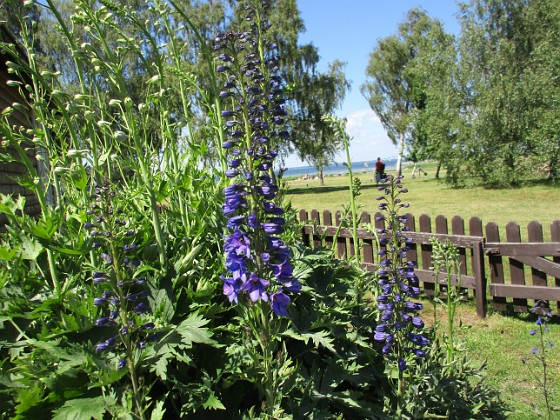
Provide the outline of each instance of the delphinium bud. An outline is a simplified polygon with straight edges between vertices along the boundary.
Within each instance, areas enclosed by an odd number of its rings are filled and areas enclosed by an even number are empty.
[[[380,266],[376,274],[379,286],[378,307],[380,314],[379,324],[376,326],[374,339],[383,344],[381,352],[390,360],[396,360],[399,370],[403,371],[407,369],[407,364],[410,355],[422,358],[425,354],[424,348],[429,344],[429,340],[420,333],[425,325],[417,313],[423,308],[421,303],[411,301],[419,296],[420,292],[418,279],[414,271],[415,261],[407,261],[407,253],[413,240],[407,236],[406,216],[399,214],[402,209],[408,207],[407,203],[402,203],[400,195],[408,191],[402,187],[402,177],[393,177],[389,176],[379,188],[381,195],[377,198],[380,203],[378,207],[384,214],[376,219],[384,224],[384,228],[377,230],[380,238]]]
[[[225,175],[231,179],[231,184],[224,189],[225,201],[222,209],[228,220],[224,247],[228,276],[223,276],[224,292],[230,302],[239,302],[240,296],[245,294],[252,302],[267,301],[276,315],[285,317],[290,300],[287,292],[298,292],[302,287],[293,276],[288,248],[278,236],[284,232],[283,208],[275,203],[275,199],[279,190],[273,168],[273,163],[277,153],[274,147],[277,139],[286,137],[284,101],[282,97],[282,82],[278,74],[278,58],[275,44],[266,41],[263,34],[269,26],[256,10],[248,7],[244,9],[251,29],[245,32],[230,32],[218,34],[215,39],[215,49],[221,62],[218,70],[224,79],[223,90],[220,94],[225,108],[221,114],[225,121],[226,141],[222,144],[226,152],[229,166]],[[264,1],[263,6],[267,6],[268,2]]]
[[[154,324],[148,319],[149,308],[145,301],[149,293],[144,287],[145,279],[135,275],[141,263],[137,257],[139,249],[134,240],[134,233],[123,218],[122,211],[115,207],[118,199],[108,186],[96,187],[91,197],[93,203],[87,213],[90,219],[84,226],[90,233],[93,248],[100,255],[100,265],[92,275],[93,283],[99,286],[102,295],[94,299],[94,303],[99,309],[101,316],[96,322],[97,326],[107,328],[111,331],[108,338],[95,346],[96,351],[101,352],[110,351],[119,358],[118,368],[127,367],[127,361],[132,361],[137,350],[145,347],[146,343],[157,339],[157,335],[153,333]]]

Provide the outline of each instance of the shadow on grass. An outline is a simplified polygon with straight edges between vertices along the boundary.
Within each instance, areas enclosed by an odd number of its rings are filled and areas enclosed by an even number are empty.
[[[489,305],[489,309],[488,314],[497,314],[505,318],[513,319],[528,323],[533,324],[537,321],[539,315],[529,312],[518,312],[514,311],[513,307],[513,303],[509,302],[506,305],[506,311],[499,311]],[[552,308],[552,317],[546,317],[547,324],[554,325],[560,325],[560,317],[557,311]],[[541,317],[545,315],[542,313]]]
[[[289,195],[312,194],[318,194],[334,192],[347,191],[348,189],[347,184],[342,186],[324,186],[310,187],[300,186],[296,187],[290,186],[288,193]],[[373,184],[362,184],[360,188],[362,190],[377,189],[379,185]]]

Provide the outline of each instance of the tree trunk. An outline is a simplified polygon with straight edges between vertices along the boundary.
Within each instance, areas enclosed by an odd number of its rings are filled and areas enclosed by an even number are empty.
[[[438,163],[436,170],[435,177],[437,179],[439,179],[439,175],[441,167],[441,163]]]
[[[405,145],[404,134],[400,132],[400,141],[396,167],[397,175],[400,176],[402,175],[402,161],[404,150]]]
[[[321,167],[319,171],[320,183],[321,186],[324,186],[324,180],[323,167]]]

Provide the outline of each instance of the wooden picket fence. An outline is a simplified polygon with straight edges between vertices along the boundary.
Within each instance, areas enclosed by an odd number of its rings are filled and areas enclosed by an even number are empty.
[[[426,294],[434,294],[436,277],[432,269],[432,246],[429,239],[434,237],[442,241],[448,240],[456,246],[460,254],[461,285],[466,296],[475,299],[478,316],[485,318],[489,297],[497,311],[528,312],[537,300],[544,300],[553,313],[560,314],[560,219],[551,224],[550,241],[544,241],[542,225],[534,220],[527,227],[527,241],[521,242],[521,226],[511,221],[505,228],[505,241],[501,240],[499,229],[495,223],[489,223],[484,226],[480,218],[474,217],[468,221],[468,235],[465,229],[465,220],[457,216],[448,221],[445,216],[437,216],[432,224],[431,218],[425,214],[418,217],[418,223],[413,215],[407,214],[408,233],[414,242],[407,253],[408,259],[418,261],[416,273]],[[362,212],[357,247],[353,240],[350,228],[340,227],[341,219],[340,211],[334,215],[328,210],[324,212],[300,210],[299,219],[303,223],[302,238],[305,245],[314,246],[336,247],[336,258],[353,258],[358,248],[362,267],[370,271],[376,271],[377,248],[374,229],[383,227],[382,222],[376,221],[375,217],[366,212]],[[440,277],[440,282],[448,281]]]

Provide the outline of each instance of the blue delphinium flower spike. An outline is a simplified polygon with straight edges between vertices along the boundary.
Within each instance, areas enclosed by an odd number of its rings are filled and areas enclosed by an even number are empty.
[[[376,219],[384,223],[384,228],[377,231],[381,248],[378,253],[381,258],[377,275],[380,293],[377,299],[380,313],[380,322],[375,329],[374,339],[383,344],[381,352],[387,357],[395,357],[400,371],[406,370],[408,366],[405,354],[411,354],[418,358],[426,356],[424,348],[431,343],[421,332],[424,327],[424,323],[417,313],[423,308],[421,303],[410,300],[418,297],[420,292],[418,279],[414,271],[415,261],[408,261],[407,256],[412,240],[407,234],[406,216],[399,215],[399,210],[409,206],[401,202],[400,195],[408,191],[402,187],[401,177],[388,177],[378,189],[383,193],[376,199],[381,202],[377,208],[386,214]]]
[[[225,199],[222,210],[227,219],[227,233],[224,240],[225,263],[228,273],[222,277],[224,293],[230,302],[238,303],[243,295],[253,302],[261,301],[268,302],[277,316],[288,316],[287,307],[291,301],[287,293],[298,293],[302,285],[293,277],[288,248],[278,236],[284,232],[283,208],[274,202],[279,190],[273,168],[273,163],[277,153],[274,147],[275,139],[286,137],[284,100],[281,80],[278,73],[276,44],[263,42],[269,47],[265,52],[258,47],[263,44],[262,34],[268,25],[258,25],[253,21],[250,31],[237,33],[229,32],[218,34],[214,39],[218,58],[223,63],[217,68],[225,79],[222,90],[219,95],[228,108],[222,111],[227,137],[222,146],[227,154],[228,168],[225,174],[232,182],[224,190]],[[251,21],[254,15],[250,11],[247,18]]]

